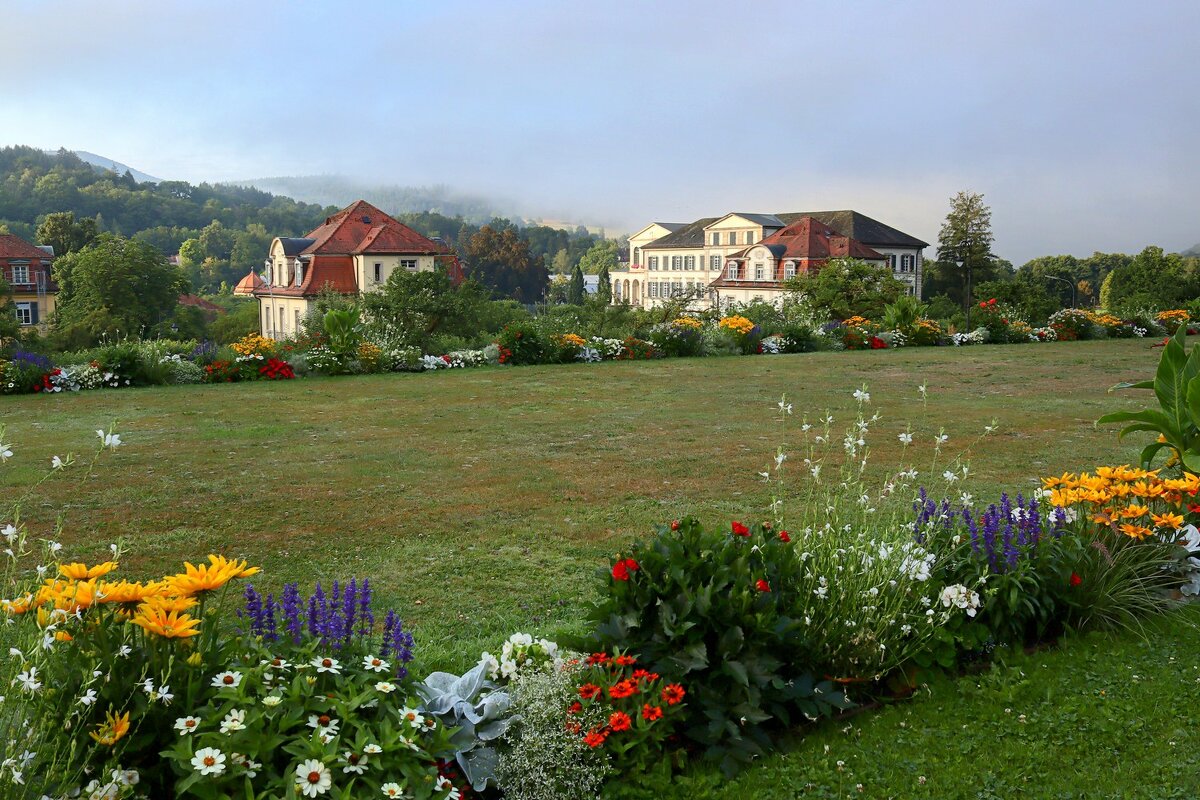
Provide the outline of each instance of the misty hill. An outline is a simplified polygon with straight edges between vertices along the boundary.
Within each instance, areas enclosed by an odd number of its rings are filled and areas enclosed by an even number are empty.
[[[1181,255],[1185,256],[1196,257],[1200,257],[1200,242],[1190,248],[1181,252]]]
[[[104,170],[108,170],[120,175],[129,172],[135,180],[141,183],[160,183],[161,179],[135,169],[125,164],[106,157],[89,152],[76,150],[71,152],[83,161]]]
[[[506,216],[499,208],[501,203],[484,197],[457,192],[445,186],[420,187],[393,185],[372,185],[335,175],[317,175],[262,178],[236,182],[239,186],[251,186],[261,190],[327,206],[343,207],[359,199],[366,199],[389,214],[400,215],[410,213],[431,212],[449,217],[459,217],[472,222],[484,222],[496,216]]]

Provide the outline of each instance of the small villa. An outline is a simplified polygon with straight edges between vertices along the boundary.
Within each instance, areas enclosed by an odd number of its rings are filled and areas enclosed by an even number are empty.
[[[51,267],[54,257],[53,247],[47,246],[36,246],[12,234],[0,234],[0,274],[11,288],[16,316],[21,327],[36,327],[45,330],[55,306],[58,288],[52,277]]]

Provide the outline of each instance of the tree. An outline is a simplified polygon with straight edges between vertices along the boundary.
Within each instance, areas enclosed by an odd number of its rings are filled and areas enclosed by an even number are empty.
[[[615,269],[619,266],[618,246],[616,241],[610,240],[602,240],[593,245],[583,256],[579,265],[585,274],[598,274],[602,268]]]
[[[826,313],[830,319],[843,320],[855,315],[876,319],[883,314],[885,307],[906,293],[906,284],[896,279],[889,266],[850,258],[837,258],[830,260],[814,273],[806,272],[784,283],[787,290],[806,299],[816,311]]]
[[[62,256],[82,249],[92,242],[98,234],[97,224],[94,219],[86,218],[77,221],[73,212],[60,212],[47,215],[37,229],[36,238],[39,243],[52,246],[56,256]]]
[[[611,304],[612,298],[612,284],[608,266],[605,265],[600,268],[598,275],[598,284],[596,296],[596,301],[603,305],[607,305]]]
[[[1159,310],[1179,307],[1200,294],[1200,261],[1173,253],[1168,255],[1159,247],[1150,246],[1146,248],[1128,263],[1112,270],[1104,280],[1100,294],[1100,305],[1108,311],[1129,312],[1148,309]]]
[[[557,251],[553,259],[552,265],[554,274],[565,275],[571,271],[570,257],[567,249],[563,248]]]
[[[991,229],[991,209],[983,203],[983,194],[960,191],[951,201],[951,208],[939,234],[937,260],[927,272],[924,292],[927,296],[944,291],[956,299],[965,310],[974,299],[969,283],[995,279],[997,271],[991,247],[994,239]],[[960,268],[956,262],[963,263]]]
[[[101,234],[91,246],[53,261],[53,275],[60,288],[56,312],[55,328],[74,343],[87,338],[95,341],[101,334],[117,330],[136,334],[151,328],[174,312],[179,295],[188,291],[188,284],[181,271],[169,263],[164,255],[150,244],[110,234]]]
[[[394,269],[381,291],[368,293],[361,298],[364,309],[372,324],[400,337],[405,344],[425,347],[434,334],[447,334],[467,337],[475,334],[479,307],[486,302],[487,289],[472,281],[467,281],[456,287],[445,269],[439,268],[432,271],[411,272]]]
[[[586,286],[581,266],[578,263],[573,269],[567,293],[567,302],[573,305],[582,305],[587,297]]]
[[[12,299],[11,287],[5,280],[2,274],[0,274],[0,348],[16,337],[20,329],[20,325],[16,317]]]
[[[470,238],[466,250],[470,276],[499,296],[512,298],[527,304],[534,303],[542,299],[546,290],[549,274],[541,257],[532,255],[528,244],[509,223],[498,230],[490,224],[485,226]]]

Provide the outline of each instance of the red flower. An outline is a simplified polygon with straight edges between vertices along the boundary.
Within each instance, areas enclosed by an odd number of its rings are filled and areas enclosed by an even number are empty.
[[[600,652],[591,654],[586,660],[586,664],[590,666],[601,665],[605,665],[609,663],[610,657],[604,653]]]
[[[673,520],[670,524],[670,528],[672,531],[676,531],[680,529],[680,524],[679,520]]]
[[[1200,504],[1189,504],[1188,507],[1189,511],[1193,513],[1200,513]]]
[[[686,693],[682,686],[678,684],[668,684],[662,691],[661,695],[663,700],[669,705],[675,705],[682,701]]]
[[[1072,572],[1070,579],[1070,585],[1073,587],[1078,586],[1082,583],[1082,579],[1076,572]]]
[[[614,699],[621,699],[632,696],[638,692],[637,680],[623,680],[610,687],[609,692],[610,697]]]
[[[986,308],[988,303],[980,301],[979,306],[981,308]]]
[[[586,734],[583,741],[591,748],[597,748],[603,745],[607,737],[607,732],[602,729],[597,730],[595,729]]]
[[[789,533],[785,530],[781,530],[779,533],[779,538],[782,542],[787,543],[791,541]]]
[[[738,536],[747,537],[750,535],[750,531],[748,527],[737,521],[732,521],[732,534]]]
[[[757,590],[761,592],[770,592],[770,586],[768,582],[764,579],[758,579],[755,585]]]
[[[622,654],[615,659],[616,664],[620,666],[627,666],[635,664],[637,660],[636,657]]]
[[[643,719],[652,722],[663,717],[663,711],[661,707],[648,704],[644,704],[641,712]]]
[[[631,726],[631,718],[625,713],[621,711],[617,711],[609,716],[609,725],[614,732],[629,730]]]
[[[594,699],[599,696],[602,690],[598,685],[588,683],[579,687],[578,693],[582,699]]]
[[[887,346],[885,341],[884,341],[878,337],[873,336],[871,340],[870,345],[871,349],[886,349]]]
[[[612,568],[612,577],[618,581],[628,581],[631,572],[635,572],[640,569],[640,565],[633,558],[617,561]]]
[[[578,701],[574,701],[568,709],[568,714],[573,715],[579,713],[582,709],[582,704]]]
[[[997,299],[993,298],[988,301],[988,305],[995,306],[997,303]]]

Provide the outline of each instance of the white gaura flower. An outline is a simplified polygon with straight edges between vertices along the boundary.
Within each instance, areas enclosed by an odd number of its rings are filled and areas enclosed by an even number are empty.
[[[298,765],[295,771],[297,787],[302,795],[306,797],[315,797],[325,794],[330,788],[332,781],[330,772],[323,763],[315,759],[309,759]]]
[[[389,663],[375,656],[365,656],[363,659],[363,667],[367,670],[377,672],[386,672],[390,667]]]
[[[925,384],[921,384],[918,388],[918,392],[923,399],[927,397],[927,389]]]
[[[125,658],[129,656],[132,652],[132,648],[127,645],[122,645],[117,652],[117,656],[121,658]]]
[[[0,443],[0,462],[6,462],[9,458],[13,457],[13,452],[10,444]]]
[[[220,724],[220,733],[227,734],[245,729],[245,710],[233,709],[229,711]]]
[[[78,703],[89,707],[97,702],[97,692],[93,689],[88,689],[83,696],[79,698]]]
[[[226,755],[218,749],[209,747],[198,750],[191,760],[192,767],[202,775],[220,776],[225,772]]]
[[[122,444],[119,434],[108,433],[98,428],[97,433],[102,443],[102,447],[111,449],[115,449]]]
[[[944,472],[942,477],[949,483],[957,482],[958,478],[958,474],[948,470]]]
[[[241,672],[231,671],[226,671],[216,675],[212,680],[210,685],[219,688],[229,688],[236,689],[240,684],[242,677]]]
[[[30,666],[28,670],[22,672],[17,675],[13,682],[15,684],[19,683],[24,691],[31,693],[37,692],[42,687],[42,683],[38,680],[36,667]]]
[[[54,455],[51,460],[51,465],[53,470],[58,470],[62,469],[65,465],[65,463],[58,455]]]
[[[940,446],[948,441],[948,436],[943,433],[939,433],[939,435],[935,437],[935,445]]]
[[[912,433],[905,432],[898,435],[899,440],[902,444],[907,445],[912,443],[913,439]]]
[[[792,404],[786,402],[786,395],[778,402],[778,407],[781,412],[787,414],[791,414],[793,409]]]
[[[340,662],[336,659],[328,657],[316,657],[311,660],[310,664],[317,669],[317,673],[323,673],[340,674],[341,669]]]
[[[50,541],[47,544],[49,551],[52,555],[56,554],[62,550],[63,546],[60,542]]]
[[[870,395],[866,390],[865,392],[865,387],[855,390],[852,396],[859,403],[870,403]]]
[[[182,735],[186,735],[192,733],[198,729],[201,719],[193,715],[175,719],[174,728]]]
[[[18,531],[12,524],[6,524],[0,532],[9,544],[11,544],[15,541]]]

